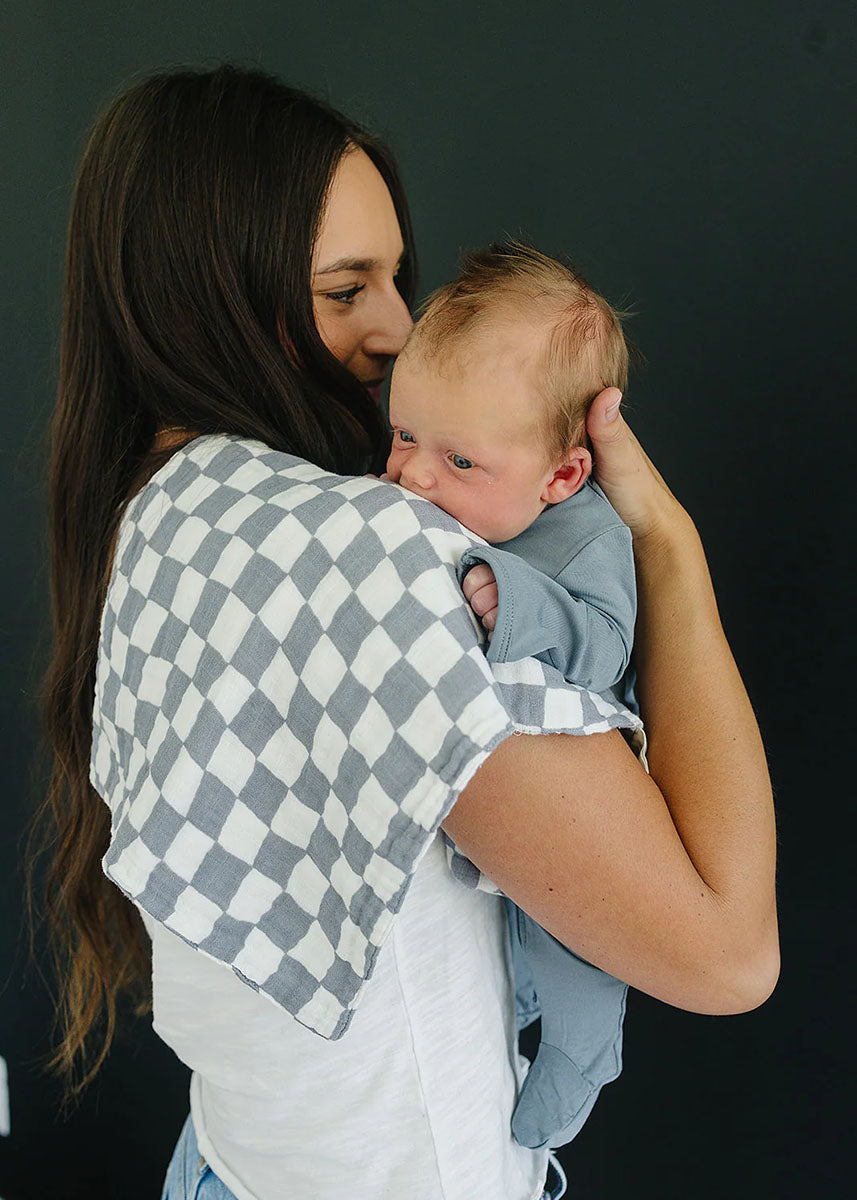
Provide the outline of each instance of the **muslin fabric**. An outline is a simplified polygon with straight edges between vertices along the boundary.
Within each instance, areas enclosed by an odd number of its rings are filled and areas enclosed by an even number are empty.
[[[94,697],[90,781],[111,809],[111,838],[102,865],[107,876],[145,912],[324,1038],[339,1039],[347,1031],[420,859],[461,791],[493,748],[513,732],[593,733],[615,727],[641,737],[641,721],[610,694],[600,696],[566,683],[556,670],[536,660],[489,665],[483,651],[484,633],[464,600],[454,572],[462,551],[482,541],[437,507],[390,483],[328,473],[305,461],[238,435],[205,435],[179,449],[130,502],[123,513],[102,615]],[[450,871],[465,887],[499,891],[443,834]]]

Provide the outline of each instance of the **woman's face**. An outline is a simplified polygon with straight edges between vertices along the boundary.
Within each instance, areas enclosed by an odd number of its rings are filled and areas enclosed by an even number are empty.
[[[403,253],[403,241],[392,197],[378,169],[364,151],[355,149],[343,155],[333,180],[312,259],[312,282],[315,323],[326,346],[370,391],[378,401],[380,386],[392,362],[401,349],[413,323],[406,305],[394,282]]]

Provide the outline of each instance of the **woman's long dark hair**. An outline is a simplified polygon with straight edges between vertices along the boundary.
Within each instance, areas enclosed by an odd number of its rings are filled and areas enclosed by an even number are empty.
[[[99,631],[113,544],[125,503],[169,455],[151,453],[155,433],[161,427],[183,426],[198,433],[236,433],[342,473],[361,473],[385,452],[386,429],[373,398],[323,344],[313,319],[311,256],[329,186],[343,154],[356,144],[373,160],[391,192],[406,250],[396,283],[408,306],[414,301],[416,262],[410,218],[395,161],[385,145],[321,100],[261,72],[224,65],[212,71],[159,72],[121,94],[99,118],[89,137],[76,180],[68,231],[57,400],[49,427],[48,486],[53,649],[39,692],[40,716],[52,761],[48,790],[33,822],[28,852],[28,898],[32,933],[34,864],[47,851],[44,904],[58,980],[59,1045],[47,1065],[64,1079],[66,1100],[77,1097],[101,1067],[114,1035],[119,994],[127,992],[141,1015],[151,1007],[149,945],[137,910],[104,875],[100,864],[111,834],[109,809],[88,780]]]

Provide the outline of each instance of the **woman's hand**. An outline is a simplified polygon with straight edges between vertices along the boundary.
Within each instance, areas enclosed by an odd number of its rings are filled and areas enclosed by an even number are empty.
[[[592,442],[596,479],[619,515],[631,529],[635,545],[669,536],[670,529],[676,526],[686,528],[691,522],[686,512],[678,502],[626,423],[620,412],[621,392],[616,387],[604,389],[593,401],[587,419],[587,431]]]

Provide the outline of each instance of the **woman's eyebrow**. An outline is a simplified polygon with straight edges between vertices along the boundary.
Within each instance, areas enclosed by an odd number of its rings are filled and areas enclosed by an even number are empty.
[[[341,271],[367,272],[383,268],[384,264],[381,260],[373,258],[363,258],[343,257],[315,272],[316,275],[324,275]],[[399,268],[406,252],[403,250],[395,266]]]

